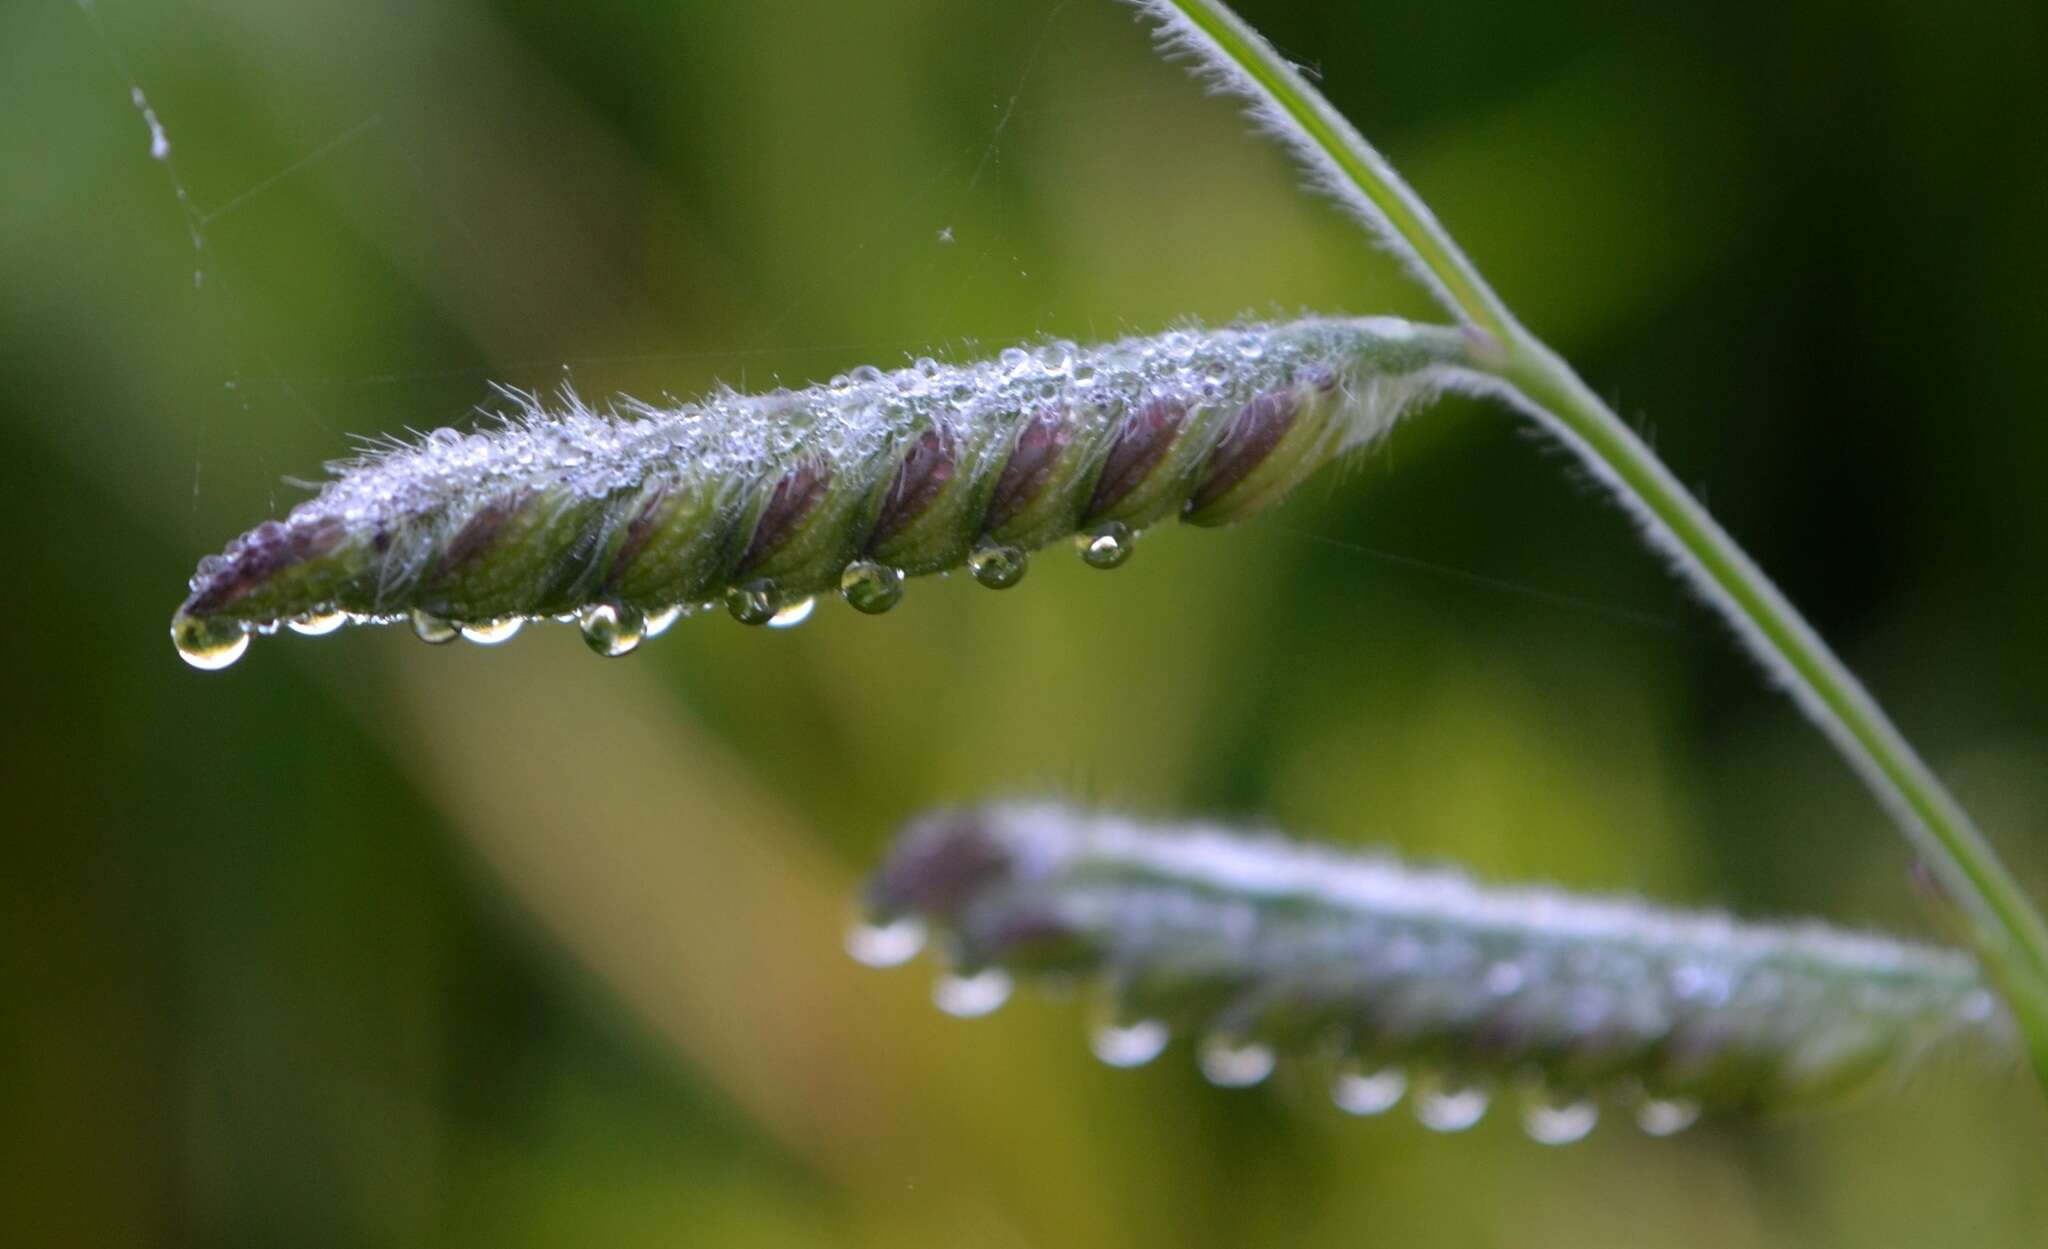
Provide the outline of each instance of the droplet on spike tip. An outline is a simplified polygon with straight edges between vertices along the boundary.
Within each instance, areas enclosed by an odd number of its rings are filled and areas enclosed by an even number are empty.
[[[495,646],[508,641],[520,631],[524,623],[523,617],[509,617],[493,621],[477,624],[464,624],[459,631],[465,639],[478,645]]]
[[[459,635],[459,629],[453,623],[423,610],[415,609],[411,614],[412,629],[419,639],[431,645],[442,645],[452,641]]]
[[[683,614],[683,606],[676,604],[649,613],[645,616],[642,634],[644,639],[650,639],[662,636]]]
[[[989,589],[1004,589],[1016,585],[1023,577],[1028,567],[1027,557],[1024,551],[1015,546],[986,541],[976,547],[968,558],[969,570],[978,583]]]
[[[903,570],[868,560],[860,560],[847,564],[840,578],[840,591],[846,602],[864,614],[877,615],[887,612],[904,598],[905,574]]]
[[[180,611],[174,618],[170,631],[175,646],[181,658],[192,667],[205,671],[216,671],[232,665],[246,652],[250,639],[249,633],[237,623],[194,617]]]
[[[973,1018],[988,1015],[1002,1006],[1009,998],[1013,985],[1010,975],[1000,969],[990,968],[974,974],[964,976],[952,974],[941,977],[933,985],[933,1001],[941,1011],[957,1018]]]
[[[1471,1128],[1484,1117],[1490,1098],[1485,1090],[1477,1086],[1448,1084],[1439,1078],[1432,1078],[1418,1094],[1413,1103],[1415,1115],[1420,1123],[1431,1130],[1443,1133],[1459,1132]]]
[[[1215,1037],[1204,1040],[1198,1054],[1198,1063],[1205,1078],[1219,1087],[1230,1088],[1250,1087],[1263,1081],[1274,1070],[1275,1058],[1273,1051],[1265,1045]]]
[[[801,599],[782,606],[774,612],[765,623],[768,628],[783,629],[792,628],[803,623],[809,619],[815,608],[815,597],[807,596]]]
[[[1170,1031],[1164,1023],[1156,1020],[1143,1019],[1125,1023],[1104,1022],[1092,1030],[1089,1040],[1090,1049],[1098,1059],[1109,1066],[1126,1069],[1138,1067],[1149,1063],[1163,1052],[1170,1040]]]
[[[903,916],[892,920],[878,922],[864,921],[855,923],[848,931],[845,944],[848,953],[856,961],[866,966],[880,968],[899,966],[910,961],[921,951],[927,939],[927,927],[923,921],[914,916]]]
[[[1599,1110],[1592,1100],[1584,1098],[1560,1099],[1544,1094],[1535,1094],[1527,1101],[1522,1110],[1522,1123],[1525,1133],[1535,1142],[1552,1146],[1572,1143],[1582,1139],[1591,1132],[1598,1120]]]
[[[1078,536],[1077,541],[1083,560],[1091,567],[1106,570],[1119,567],[1129,559],[1133,549],[1136,535],[1127,525],[1117,521],[1107,521]]]
[[[1332,1084],[1331,1095],[1333,1103],[1345,1113],[1362,1117],[1382,1114],[1397,1105],[1407,1089],[1408,1082],[1405,1072],[1395,1066],[1367,1073],[1356,1061],[1347,1064],[1337,1075]]]
[[[724,597],[729,614],[740,623],[759,626],[768,624],[778,613],[778,603],[772,588],[764,583],[751,583],[729,589]]]
[[[644,617],[638,610],[607,602],[587,606],[579,615],[579,625],[583,638],[592,651],[604,657],[621,657],[635,650],[644,636]]]
[[[348,622],[348,614],[342,610],[309,612],[295,617],[285,622],[292,631],[303,636],[322,636],[336,631]]]

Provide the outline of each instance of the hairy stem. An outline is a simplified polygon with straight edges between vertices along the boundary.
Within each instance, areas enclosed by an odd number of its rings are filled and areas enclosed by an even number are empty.
[[[1883,805],[1959,910],[1967,936],[2014,1009],[2038,1076],[2048,1085],[2048,925],[1967,814],[1850,671],[1759,568],[1630,429],[1556,353],[1521,325],[1411,188],[1372,146],[1269,44],[1219,0],[1139,0],[1171,47],[1192,53],[1221,76],[1224,86],[1250,100],[1259,121],[1276,132],[1415,269],[1444,304],[1478,330],[1470,360],[1587,463],[1707,603],[1723,616],[1771,677],[1781,684]]]

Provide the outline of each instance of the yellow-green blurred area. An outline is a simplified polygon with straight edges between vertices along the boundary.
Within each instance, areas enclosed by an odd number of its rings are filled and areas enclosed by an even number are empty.
[[[1088,999],[1027,992],[989,1020],[945,1019],[928,1002],[932,966],[872,972],[839,948],[855,888],[905,816],[938,802],[1053,793],[1164,815],[1225,815],[1521,878],[1933,935],[1911,896],[1908,855],[1871,800],[1562,456],[1494,407],[1451,401],[1261,520],[1221,533],[1160,528],[1113,574],[1048,550],[1013,591],[926,579],[881,620],[830,603],[787,632],[693,618],[623,662],[594,659],[570,628],[536,625],[502,648],[426,648],[399,629],[261,639],[225,674],[181,665],[165,632],[196,558],[292,502],[360,437],[475,424],[494,384],[649,397],[817,380],[854,365],[1297,310],[1431,314],[1393,265],[1108,0],[305,0],[17,0],[0,9],[0,511],[10,557],[0,752],[0,1242],[10,1245],[1345,1246],[2036,1246],[2048,1238],[2048,1105],[2020,1071],[1949,1071],[1825,1118],[1713,1123],[1661,1141],[1613,1121],[1560,1151],[1530,1144],[1505,1112],[1456,1137],[1333,1112],[1310,1066],[1239,1093],[1206,1086],[1181,1043],[1145,1070],[1110,1071],[1083,1044]],[[1389,152],[1516,307],[1654,440],[1871,684],[2033,886],[2048,895],[2048,430],[2040,383],[2048,270],[2048,19],[2036,3],[1257,3],[1244,10]],[[165,130],[158,161],[135,87]]]

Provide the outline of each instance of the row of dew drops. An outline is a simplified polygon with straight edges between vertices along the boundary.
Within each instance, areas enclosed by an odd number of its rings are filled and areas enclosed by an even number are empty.
[[[1371,1070],[1354,1058],[1342,1062],[1330,1086],[1330,1098],[1338,1110],[1360,1118],[1391,1112],[1406,1097],[1418,1122],[1432,1131],[1453,1134],[1473,1127],[1485,1117],[1494,1097],[1485,1085],[1459,1082],[1436,1072],[1413,1077],[1397,1065]],[[1600,1105],[1589,1097],[1560,1097],[1537,1086],[1522,1091],[1521,1128],[1533,1141],[1550,1146],[1569,1144],[1588,1137],[1600,1118]],[[1091,1030],[1089,1049],[1105,1065],[1128,1069],[1146,1065],[1165,1051],[1172,1037],[1167,1025],[1157,1020],[1124,1020],[1105,1008]],[[1201,1041],[1196,1054],[1197,1067],[1210,1083],[1221,1088],[1248,1088],[1262,1083],[1275,1069],[1278,1057],[1268,1045],[1213,1035]],[[858,922],[848,931],[846,950],[860,964],[881,969],[907,964],[923,950],[928,936],[924,922],[912,915],[883,922]],[[991,967],[968,975],[945,973],[933,984],[933,1003],[947,1015],[966,1019],[992,1014],[1008,1000],[1015,984],[1006,970]],[[1635,1124],[1647,1135],[1665,1137],[1682,1131],[1698,1120],[1701,1107],[1688,1100],[1646,1097],[1634,1101]]]
[[[716,609],[716,601],[693,605],[675,605],[653,612],[611,602],[595,603],[556,619],[577,624],[587,645],[600,656],[621,657],[634,651],[645,640],[662,635],[680,618]],[[322,636],[349,624],[391,623],[407,619],[419,639],[439,646],[461,637],[478,645],[498,646],[519,633],[528,618],[515,616],[481,623],[458,623],[418,609],[402,617],[378,617],[333,610],[308,613],[283,621],[283,626],[303,636]],[[196,620],[180,614],[170,629],[178,653],[190,666],[207,671],[222,670],[242,658],[254,633],[275,634],[278,622],[261,625]],[[816,604],[814,595],[785,601],[770,583],[756,582],[728,589],[723,601],[729,613],[743,624],[792,628],[810,618]],[[905,597],[906,571],[865,559],[848,563],[840,578],[840,594],[853,608],[870,615],[886,613]],[[968,555],[968,571],[980,585],[1004,590],[1020,582],[1028,568],[1027,553],[1015,546],[984,540]],[[1074,538],[1082,561],[1104,571],[1123,565],[1134,550],[1138,532],[1119,521],[1105,521]]]

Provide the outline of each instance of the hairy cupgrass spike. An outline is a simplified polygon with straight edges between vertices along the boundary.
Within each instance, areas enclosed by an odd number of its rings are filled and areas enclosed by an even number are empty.
[[[1189,328],[1087,348],[1059,341],[960,366],[925,360],[890,374],[866,367],[822,385],[752,396],[723,391],[699,403],[666,409],[628,402],[600,413],[569,396],[553,411],[529,394],[499,427],[465,436],[449,429],[336,466],[337,478],[284,519],[265,522],[201,563],[171,629],[180,653],[199,667],[221,667],[240,655],[252,630],[323,632],[344,621],[385,623],[409,617],[425,639],[503,640],[523,618],[577,616],[601,653],[623,654],[656,622],[721,599],[750,624],[835,587],[863,611],[882,611],[900,597],[903,578],[967,565],[984,584],[1002,588],[1022,576],[1024,552],[1078,534],[1091,564],[1120,563],[1136,530],[1171,516],[1204,526],[1235,522],[1274,504],[1320,464],[1383,433],[1408,409],[1446,385],[1466,346],[1459,332],[1386,318],[1315,318],[1221,329]]]
[[[1468,1126],[1493,1086],[1515,1086],[1529,1100],[1524,1123],[1536,1138],[1558,1141],[1589,1129],[1601,1101],[1629,1104],[1648,1131],[1672,1131],[1700,1109],[1771,1110],[1824,1103],[1905,1072],[1940,1050],[2009,1051],[2011,1025],[1969,955],[1806,923],[1772,926],[1542,888],[1484,888],[1462,874],[1207,826],[1166,828],[1050,805],[996,805],[931,813],[913,823],[870,883],[866,905],[877,920],[940,930],[960,972],[982,977],[1091,975],[1103,983],[1111,1018],[1095,1049],[1118,1066],[1155,1055],[1173,1033],[1204,1037],[1203,1070],[1218,1084],[1256,1083],[1282,1051],[1341,1060],[1335,1100],[1357,1114],[1392,1105],[1413,1072],[1439,1086],[1416,1106],[1426,1124]]]

